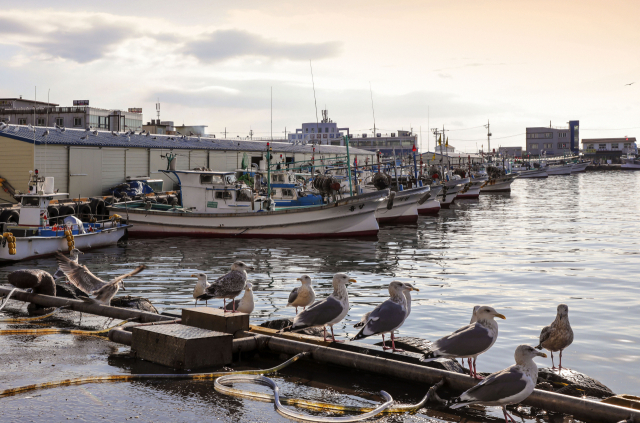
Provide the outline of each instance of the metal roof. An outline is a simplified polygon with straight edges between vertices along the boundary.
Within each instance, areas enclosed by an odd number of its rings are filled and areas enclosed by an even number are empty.
[[[111,147],[134,148],[175,149],[208,150],[258,152],[265,152],[268,141],[233,140],[204,137],[200,139],[194,136],[183,138],[177,135],[139,135],[138,133],[128,136],[124,133],[119,133],[115,136],[109,131],[98,131],[98,136],[82,129],[66,129],[65,132],[60,132],[54,128],[38,127],[32,128],[20,125],[10,125],[4,131],[0,131],[1,136],[29,143],[34,143],[34,137],[36,145],[55,145],[65,145],[81,147]],[[271,142],[272,152],[297,153],[311,153],[314,146],[316,153],[327,154],[346,154],[346,147],[326,145],[296,145],[289,143]],[[374,155],[374,152],[350,147],[350,154],[367,155]],[[48,129],[50,134],[44,138],[43,133]],[[81,138],[86,136],[86,140]]]

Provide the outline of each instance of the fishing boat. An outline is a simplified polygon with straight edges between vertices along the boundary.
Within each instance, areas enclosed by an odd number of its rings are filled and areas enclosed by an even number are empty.
[[[67,193],[55,193],[54,188],[54,178],[38,176],[37,170],[30,176],[29,189],[27,193],[14,195],[20,202],[19,206],[4,210],[3,214],[10,217],[5,222],[1,223],[0,262],[16,261],[54,254],[58,251],[69,251],[74,248],[82,250],[113,245],[125,237],[130,226],[121,222],[120,216],[114,215],[109,219],[104,221],[84,222],[73,216],[57,216],[54,221],[61,223],[53,223],[54,219],[48,216],[49,205],[58,198],[68,197]]]
[[[376,209],[389,197],[389,189],[341,199],[327,204],[312,206],[278,208],[271,197],[258,195],[252,188],[237,180],[234,172],[169,170],[163,172],[175,176],[180,186],[181,206],[158,204],[143,201],[118,203],[108,206],[109,214],[127,215],[127,221],[133,224],[129,234],[137,236],[185,236],[263,238],[308,238],[362,236],[375,236],[379,229],[375,215]]]
[[[626,157],[622,159],[622,162],[621,169],[626,170],[640,170],[640,160],[637,159],[635,155],[631,154],[627,154],[627,156]]]
[[[430,188],[430,195],[424,203],[418,205],[418,215],[437,215],[441,208],[440,202],[436,199],[441,191],[442,191],[443,187],[442,185],[431,185]]]
[[[571,173],[577,173],[586,171],[586,169],[590,163],[591,162],[580,162],[578,163],[574,163],[572,164]]]

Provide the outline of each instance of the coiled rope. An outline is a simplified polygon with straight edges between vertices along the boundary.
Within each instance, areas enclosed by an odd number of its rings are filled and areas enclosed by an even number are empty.
[[[139,318],[134,318],[123,321],[118,324],[106,329],[92,331],[71,329],[57,328],[29,329],[10,329],[0,330],[0,335],[16,335],[20,334],[33,335],[58,334],[92,335],[96,335],[105,333],[112,329],[123,325]]]
[[[269,397],[270,401],[274,401],[275,409],[281,414],[287,417],[299,420],[319,422],[354,422],[364,420],[380,413],[391,406],[393,402],[393,398],[385,391],[380,391],[380,395],[385,399],[385,402],[375,408],[346,407],[337,405],[320,403],[298,399],[281,399],[278,385],[271,379],[264,376],[229,375],[218,378],[215,382],[215,388],[218,392],[227,393],[234,395],[248,396],[246,391],[234,390],[223,385],[225,383],[235,382],[238,383],[251,383],[258,384],[270,387],[273,391],[273,395],[254,393],[250,394]],[[302,405],[320,409],[332,409],[342,411],[358,411],[369,410],[357,416],[333,417],[327,417],[308,415],[294,411],[283,406],[283,402],[292,405]],[[253,395],[249,398],[257,398]]]
[[[119,375],[95,376],[82,378],[68,379],[57,381],[21,386],[0,391],[0,397],[9,396],[24,392],[40,389],[71,385],[78,385],[91,383],[114,382],[126,382],[140,380],[167,379],[182,380],[205,380],[217,378],[223,376],[244,374],[249,375],[267,374],[275,372],[310,354],[306,352],[298,354],[285,362],[275,367],[262,370],[250,370],[230,372],[197,373],[189,374],[141,374]]]

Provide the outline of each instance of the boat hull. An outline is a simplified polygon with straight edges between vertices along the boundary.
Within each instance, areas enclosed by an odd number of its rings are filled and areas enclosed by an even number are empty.
[[[423,187],[421,188],[415,188],[402,191],[396,192],[393,202],[393,207],[390,209],[387,208],[387,202],[381,203],[376,212],[376,218],[380,224],[399,223],[415,223],[418,219],[418,201],[429,192],[429,187]]]
[[[38,257],[52,255],[59,251],[68,252],[68,244],[63,232],[60,232],[60,236],[50,237],[16,237],[16,255],[10,255],[7,248],[0,248],[0,262],[7,262],[18,261]],[[97,232],[74,235],[75,247],[83,251],[90,249],[114,245],[126,234],[129,226],[123,226],[107,229]]]
[[[137,208],[129,208],[127,220],[134,225],[129,232],[132,236],[141,237],[173,236],[255,238],[309,238],[371,236],[377,235],[379,228],[375,213],[379,205],[384,202],[389,194],[388,189],[374,193],[361,195],[344,199],[332,204],[305,208],[277,210],[270,212],[236,213],[198,213],[145,210]],[[123,208],[111,206],[109,210],[110,214],[124,214]]]

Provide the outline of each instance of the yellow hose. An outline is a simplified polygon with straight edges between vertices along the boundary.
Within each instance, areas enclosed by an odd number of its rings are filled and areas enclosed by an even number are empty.
[[[116,325],[103,330],[91,331],[70,329],[56,328],[34,329],[12,329],[0,330],[0,335],[15,335],[19,334],[34,335],[59,334],[91,335],[95,335],[105,333],[112,329],[123,325],[131,321],[133,319],[129,319],[122,322]]]
[[[53,311],[52,312],[45,315],[36,317],[28,318],[12,318],[0,319],[0,322],[8,322],[13,323],[26,322],[30,322],[44,319],[51,316],[60,310],[69,307],[67,306],[63,306],[58,308],[57,308]]]
[[[204,380],[216,378],[223,376],[244,374],[249,375],[269,374],[279,370],[310,354],[306,352],[298,354],[285,362],[275,367],[263,370],[250,370],[230,372],[199,373],[189,374],[140,374],[96,376],[90,377],[63,380],[23,386],[0,391],[0,397],[9,396],[24,392],[40,389],[69,385],[77,385],[89,383],[112,382],[124,382],[138,380],[160,379],[195,380]]]

